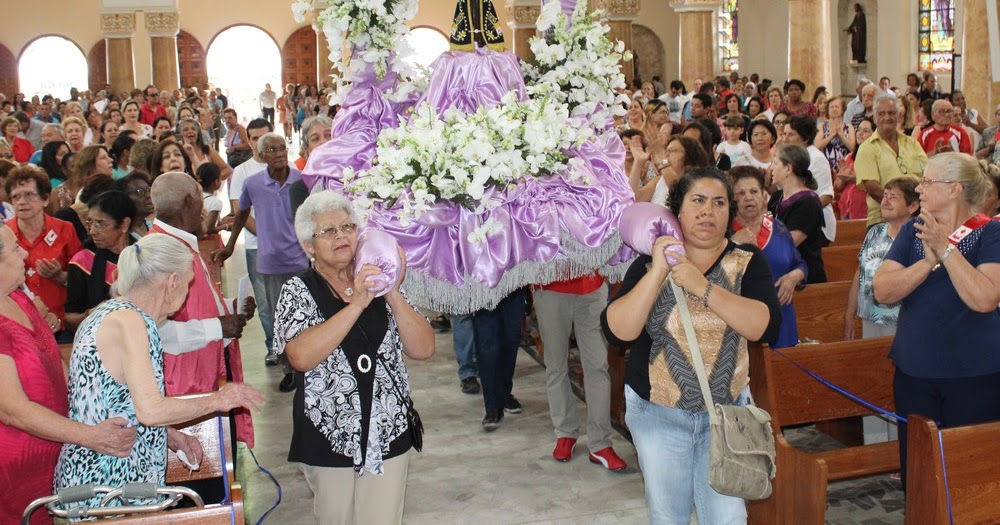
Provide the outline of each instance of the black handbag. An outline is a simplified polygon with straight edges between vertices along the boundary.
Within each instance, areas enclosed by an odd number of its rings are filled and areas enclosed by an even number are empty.
[[[400,398],[405,398],[406,407],[406,414],[412,445],[417,452],[421,452],[423,447],[423,439],[424,429],[421,418],[412,401],[412,397],[408,395],[404,396],[402,392],[399,388],[392,373],[388,374],[395,390],[397,394]]]

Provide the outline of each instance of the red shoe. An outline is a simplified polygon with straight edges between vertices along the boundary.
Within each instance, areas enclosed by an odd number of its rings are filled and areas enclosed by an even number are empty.
[[[571,460],[577,439],[571,438],[558,438],[557,441],[556,446],[552,454],[557,461],[563,462],[567,462]]]
[[[616,454],[612,447],[608,447],[596,452],[591,452],[589,455],[589,460],[593,463],[600,464],[605,468],[611,471],[621,471],[627,468],[627,464]]]

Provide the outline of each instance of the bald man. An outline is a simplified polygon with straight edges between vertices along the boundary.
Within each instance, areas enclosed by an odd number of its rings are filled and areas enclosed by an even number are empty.
[[[201,227],[203,200],[201,186],[190,176],[181,172],[168,172],[157,177],[150,190],[156,218],[148,234],[167,234],[185,244],[193,255],[193,277],[184,304],[160,328],[159,332],[164,352],[164,381],[167,396],[216,391],[220,380],[243,382],[242,360],[238,340],[248,317],[252,317],[255,307],[254,298],[248,298],[241,313],[233,314],[234,302],[225,300],[212,279],[198,248],[198,232]],[[254,434],[249,412],[241,409],[236,411],[236,439],[253,448]]]

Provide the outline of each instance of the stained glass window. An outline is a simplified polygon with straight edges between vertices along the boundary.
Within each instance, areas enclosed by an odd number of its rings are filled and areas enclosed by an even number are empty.
[[[738,32],[737,0],[724,0],[721,9],[719,17],[719,44],[723,71],[737,71],[739,67]]]
[[[932,70],[942,72],[948,72],[952,71],[955,46],[954,41],[955,37],[954,32],[955,0],[918,0],[919,4],[918,13],[918,49],[919,69],[923,71]]]

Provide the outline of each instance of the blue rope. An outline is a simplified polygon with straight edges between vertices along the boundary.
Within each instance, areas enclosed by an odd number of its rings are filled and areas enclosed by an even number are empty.
[[[235,507],[229,502],[230,492],[230,487],[225,462],[226,442],[223,424],[221,416],[216,416],[220,449],[220,469],[222,476],[224,487],[224,497],[221,503],[223,505],[229,505],[231,514],[231,525],[236,525]]]
[[[277,501],[262,515],[256,523],[256,525],[261,525],[269,514],[275,510],[282,503],[282,488],[280,484],[272,473],[260,465],[252,449],[248,449],[249,452],[259,470],[269,477],[276,487],[278,495]]]
[[[906,423],[907,419],[904,417],[873,404],[849,392],[806,368],[782,353],[778,349],[771,348],[771,351],[785,359],[791,363],[796,367],[822,384],[828,387],[861,405],[871,409],[874,411],[894,419],[901,423]]]
[[[947,505],[949,521],[950,525],[954,525],[953,512],[950,495],[950,489],[948,479],[943,442],[943,437],[941,429],[938,428],[939,447],[941,455],[941,462]]]

